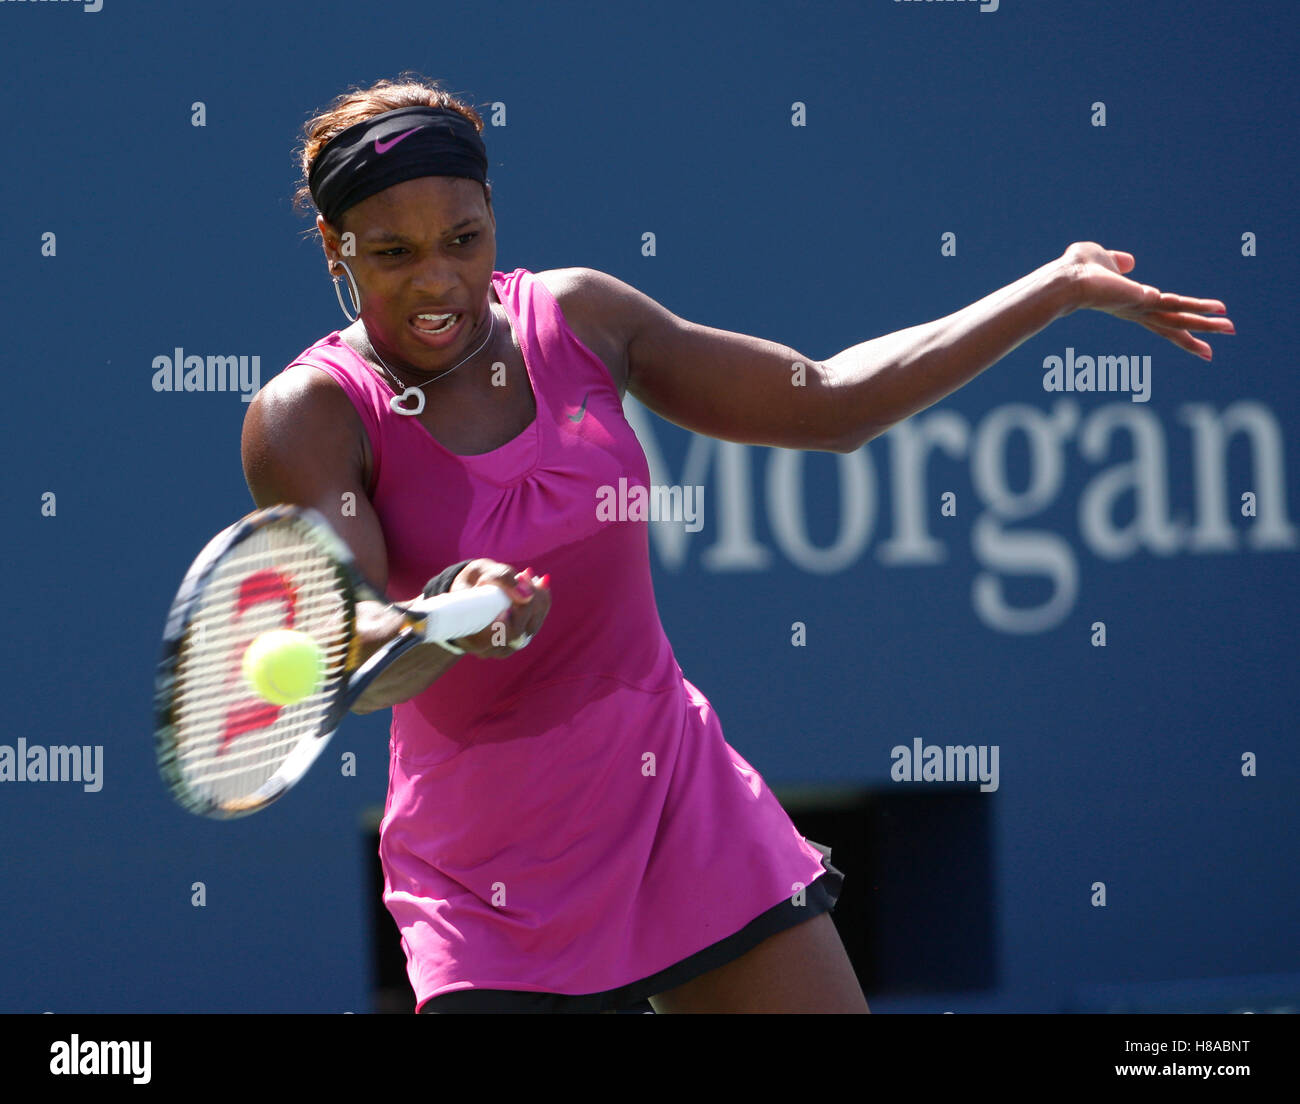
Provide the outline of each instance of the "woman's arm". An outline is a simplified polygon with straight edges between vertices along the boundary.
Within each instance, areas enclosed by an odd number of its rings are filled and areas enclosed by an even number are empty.
[[[689,430],[726,440],[804,450],[850,452],[906,418],[947,396],[1058,318],[1079,309],[1097,309],[1136,321],[1185,349],[1208,358],[1210,348],[1188,331],[1234,332],[1230,320],[1200,316],[1225,310],[1222,302],[1167,294],[1123,277],[1135,265],[1131,255],[1077,242],[1060,258],[951,315],[858,344],[821,363],[781,344],[687,322],[630,286],[597,270],[575,270],[594,306],[589,314],[608,328],[617,324],[627,354],[627,389],[651,410]]]
[[[382,528],[363,487],[362,424],[348,397],[325,373],[306,369],[276,376],[260,390],[245,416],[241,448],[246,481],[258,508],[283,503],[312,508],[321,513],[348,546],[363,577],[381,594],[388,583],[388,563]],[[500,618],[505,630],[491,626],[456,643],[471,655],[500,658],[512,654],[507,642],[524,633],[535,633],[549,608],[550,596],[546,588],[517,590],[514,568],[481,558],[468,564],[457,576],[452,589],[491,582],[503,587],[512,598],[512,607]],[[367,713],[406,701],[423,691],[457,662],[459,656],[433,643],[415,646],[378,676],[352,708],[355,713]],[[357,624],[362,662],[400,631],[404,619],[386,602],[364,601],[358,604]]]
[[[1210,347],[1187,332],[1194,329],[1230,334],[1236,332],[1227,318],[1202,318],[1200,314],[1226,310],[1220,301],[1182,297],[1123,278],[1136,264],[1131,254],[1107,250],[1094,243],[1076,243],[1060,258],[949,316],[857,345],[825,361],[844,418],[845,450],[849,452],[957,390],[1052,322],[1078,309],[1097,309],[1136,321],[1185,349],[1210,360]]]
[[[1072,271],[1061,259],[1048,264],[951,315],[860,343],[828,359],[825,363],[835,393],[841,451],[853,451],[900,422],[948,396],[1073,308]]]

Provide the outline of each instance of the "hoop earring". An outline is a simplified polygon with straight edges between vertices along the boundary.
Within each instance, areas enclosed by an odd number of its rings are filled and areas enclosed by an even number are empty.
[[[349,296],[353,304],[353,308],[356,312],[355,316],[350,314],[343,300],[340,284],[340,278],[337,274],[333,276],[334,287],[339,304],[346,318],[351,322],[356,322],[360,316],[361,311],[359,289],[349,268],[344,261],[335,262],[342,267],[347,276],[349,288]]]

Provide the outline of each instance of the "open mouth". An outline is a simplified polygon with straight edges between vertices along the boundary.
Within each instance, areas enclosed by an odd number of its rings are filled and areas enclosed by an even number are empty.
[[[435,336],[447,333],[457,325],[463,315],[454,313],[454,314],[419,314],[412,320],[412,324],[419,332]]]

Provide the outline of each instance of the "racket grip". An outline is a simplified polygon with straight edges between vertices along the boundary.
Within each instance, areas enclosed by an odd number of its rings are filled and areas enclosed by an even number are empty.
[[[511,600],[499,586],[486,585],[419,599],[406,605],[407,611],[426,617],[421,637],[426,641],[444,642],[479,632],[490,624],[511,605]]]

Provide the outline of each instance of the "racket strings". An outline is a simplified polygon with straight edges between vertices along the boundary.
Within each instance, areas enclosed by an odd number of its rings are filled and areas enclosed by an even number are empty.
[[[191,789],[220,804],[237,802],[257,792],[276,772],[305,735],[319,731],[346,669],[349,631],[347,589],[331,556],[300,526],[287,522],[260,527],[235,546],[215,565],[189,622],[176,671],[172,713],[175,728],[174,765]],[[241,666],[245,649],[260,633],[286,627],[309,634],[322,649],[324,674],[320,686],[306,700],[279,707],[258,697],[244,679]]]

